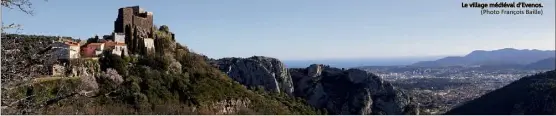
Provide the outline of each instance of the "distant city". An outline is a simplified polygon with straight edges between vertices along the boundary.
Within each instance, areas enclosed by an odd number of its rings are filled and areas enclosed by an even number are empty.
[[[361,66],[356,68],[361,69],[374,74],[389,82],[405,91],[412,96],[416,98],[420,105],[422,114],[441,114],[467,101],[470,101],[487,93],[500,88],[524,77],[555,69],[556,65],[554,57],[556,52],[552,50],[521,50],[510,48],[489,51],[479,50],[474,51],[464,56],[453,56],[441,58],[437,60],[422,61],[404,65],[394,66]]]

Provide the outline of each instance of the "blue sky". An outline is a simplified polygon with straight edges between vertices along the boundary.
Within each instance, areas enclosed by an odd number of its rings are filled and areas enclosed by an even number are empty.
[[[554,0],[533,0],[542,2],[544,6],[544,15],[480,15],[480,9],[467,9],[461,8],[461,1],[455,0],[429,0],[425,1],[407,0],[274,0],[168,0],[161,1],[141,0],[53,0],[47,1],[35,0],[33,4],[36,15],[30,16],[14,10],[2,8],[2,20],[6,23],[16,22],[24,26],[21,33],[30,34],[62,35],[85,39],[96,35],[110,34],[113,30],[113,23],[117,16],[117,9],[121,7],[139,5],[148,11],[154,12],[154,24],[159,25],[168,25],[175,34],[177,41],[188,46],[192,50],[206,55],[213,58],[230,57],[246,57],[257,55],[274,57],[285,60],[326,59],[351,58],[386,58],[419,57],[454,55],[463,55],[475,50],[491,50],[505,48],[532,49],[553,50],[555,46]]]

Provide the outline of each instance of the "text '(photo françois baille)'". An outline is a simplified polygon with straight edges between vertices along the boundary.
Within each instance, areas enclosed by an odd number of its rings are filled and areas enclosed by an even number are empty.
[[[462,2],[462,8],[475,8],[480,9],[480,14],[483,15],[543,15],[543,4],[539,2],[534,3],[530,2],[492,2],[488,3],[484,2]]]

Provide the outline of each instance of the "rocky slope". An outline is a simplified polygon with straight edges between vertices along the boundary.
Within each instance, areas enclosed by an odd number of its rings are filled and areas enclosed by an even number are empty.
[[[77,59],[69,61],[60,61],[57,57],[62,57],[65,50],[62,48],[53,48],[53,44],[62,44],[58,41],[60,37],[50,36],[22,35],[10,34],[2,34],[2,42],[2,98],[3,114],[26,114],[37,111],[39,107],[50,104],[55,101],[71,97],[76,95],[92,93],[96,93],[99,88],[95,78],[101,75],[110,75],[101,72],[98,62],[93,60]],[[114,76],[119,76],[116,72]],[[23,94],[19,92],[27,92]],[[50,92],[57,94],[47,93]]]
[[[189,49],[174,42],[160,43],[164,46],[170,46],[164,44],[175,44],[176,48],[170,47],[160,55],[144,56],[127,56],[123,57],[107,54],[97,60],[85,59],[75,61],[71,60],[69,65],[60,67],[62,74],[53,76],[48,69],[52,66],[46,66],[42,73],[32,70],[24,69],[30,66],[53,64],[58,64],[49,58],[32,58],[48,47],[52,38],[39,39],[43,36],[16,35],[2,38],[2,56],[7,55],[9,59],[2,58],[2,114],[53,114],[57,115],[66,114],[156,114],[284,114],[320,114],[322,113],[300,100],[285,95],[249,90],[206,62],[206,57],[193,52],[189,52]],[[14,84],[4,85],[6,83],[18,83]],[[19,46],[10,46],[14,44]]]
[[[262,86],[265,90],[275,92],[281,92],[289,94],[293,93],[293,84],[290,75],[282,62],[281,63],[278,59],[260,56],[255,56],[247,58],[225,58],[219,59],[213,62],[219,69],[225,73],[234,80],[240,83],[249,87],[253,87]]]
[[[392,86],[390,83],[384,81],[377,76],[358,69],[351,69],[345,70],[321,65],[314,64],[304,69],[289,69],[295,86],[295,95],[306,99],[308,103],[318,108],[323,108],[327,109],[329,113],[334,114],[414,114],[418,113],[417,108],[406,94]]]
[[[486,94],[478,98],[468,102],[447,112],[446,114],[467,115],[538,115],[556,115],[556,70],[550,71],[522,78],[506,86]]]

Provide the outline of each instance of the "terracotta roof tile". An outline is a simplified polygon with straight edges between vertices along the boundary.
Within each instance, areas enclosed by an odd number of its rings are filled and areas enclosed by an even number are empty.
[[[79,46],[79,43],[73,42],[65,42],[65,44],[72,46]]]

